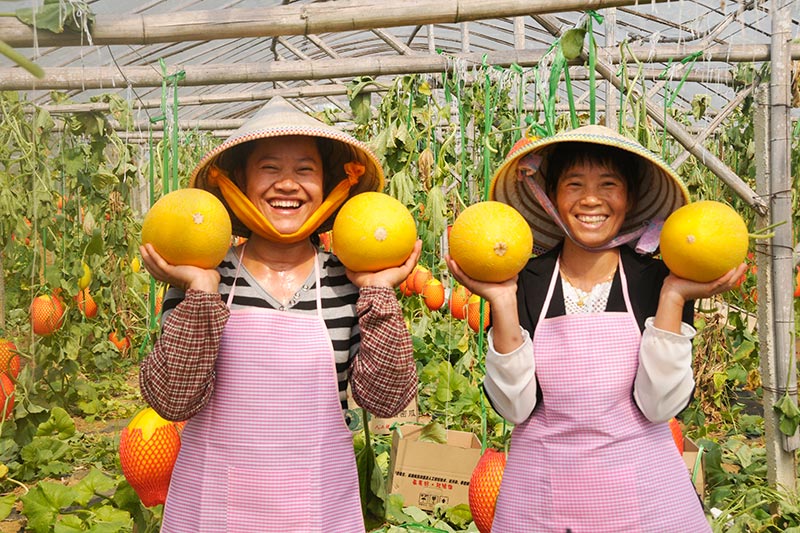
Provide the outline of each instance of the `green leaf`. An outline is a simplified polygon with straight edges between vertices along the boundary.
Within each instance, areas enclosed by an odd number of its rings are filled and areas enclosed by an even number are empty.
[[[437,422],[431,422],[421,429],[418,439],[421,442],[430,442],[443,444],[447,444],[447,433],[445,428]]]
[[[727,378],[728,380],[740,383],[746,383],[748,374],[747,370],[740,364],[737,363],[729,367],[726,372]]]
[[[445,513],[447,520],[459,529],[465,529],[473,519],[470,509],[469,504],[460,504],[446,510]]]
[[[56,33],[62,33],[65,27],[70,30],[79,32],[83,30],[79,25],[79,21],[82,15],[85,15],[89,23],[94,21],[94,15],[90,10],[86,2],[78,1],[63,2],[58,0],[45,0],[44,5],[33,8],[24,8],[16,10],[15,15],[21,22],[40,29],[44,29]]]
[[[410,516],[415,522],[423,524],[429,524],[431,517],[425,512],[415,506],[404,507],[404,512]]]
[[[24,507],[23,512],[27,518],[27,527],[35,533],[46,533],[50,531],[50,527],[55,524],[62,508],[69,506],[73,503],[73,492],[71,488],[60,483],[42,481],[35,486],[26,494],[21,497]]]
[[[734,361],[738,361],[749,356],[755,349],[755,343],[750,340],[745,340],[738,346],[733,354],[732,359]]]
[[[389,494],[385,500],[386,518],[393,523],[401,524],[411,522],[415,519],[404,512],[403,507],[404,503],[403,496],[399,494]]]
[[[65,409],[58,407],[54,407],[50,414],[50,418],[38,426],[36,436],[51,436],[63,440],[70,438],[75,434],[75,426],[74,422]]]
[[[75,495],[75,501],[82,505],[88,505],[89,501],[97,494],[112,494],[117,484],[116,480],[103,473],[96,468],[92,468],[86,476],[82,478],[80,482],[74,485]]]
[[[353,114],[353,119],[355,123],[363,125],[369,123],[372,117],[371,106],[371,93],[359,93],[350,100],[350,107]]]
[[[128,512],[118,509],[110,505],[104,505],[94,510],[94,516],[96,523],[90,531],[100,533],[115,533],[130,527],[132,520]]]
[[[67,515],[60,517],[59,522],[54,525],[54,533],[79,533],[85,530],[85,525],[82,519],[76,515]]]
[[[384,512],[382,494],[377,493],[384,492],[382,472],[376,466],[374,449],[370,441],[369,445],[364,446],[356,453],[356,463],[358,471],[360,497],[365,523],[370,530],[378,526],[383,522]],[[379,479],[376,485],[376,474]]]
[[[786,392],[774,405],[773,408],[781,415],[779,425],[781,432],[788,436],[794,436],[800,423],[800,409],[798,409],[797,403]]]
[[[14,494],[8,494],[10,495],[0,496],[0,520],[3,520],[9,516],[17,500],[17,496]]]
[[[586,30],[581,28],[574,28],[566,31],[561,38],[560,43],[564,58],[570,60],[578,58],[581,54]]]

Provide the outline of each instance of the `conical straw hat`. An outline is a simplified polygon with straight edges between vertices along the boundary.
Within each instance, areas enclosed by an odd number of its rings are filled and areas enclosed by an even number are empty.
[[[214,164],[226,169],[225,155],[227,151],[233,147],[253,140],[290,135],[320,137],[335,140],[333,153],[328,155],[325,166],[337,170],[334,176],[325,175],[325,179],[337,183],[346,177],[343,165],[352,161],[361,163],[366,169],[357,184],[351,187],[350,196],[369,191],[382,191],[384,184],[384,174],[378,159],[365,143],[336,128],[322,122],[298,110],[281,97],[273,97],[252,117],[248,120],[221,144],[206,153],[195,168],[190,178],[189,186],[208,190],[217,196],[228,207],[218,187],[209,184],[207,174],[209,167]],[[235,235],[248,236],[251,231],[229,210]],[[332,223],[332,216],[320,226],[320,231],[327,230]]]
[[[642,171],[638,193],[633,210],[627,215],[619,234],[631,232],[653,222],[665,220],[673,211],[689,202],[689,193],[679,176],[661,157],[632,140],[604,126],[590,125],[581,127],[549,137],[516,144],[493,176],[490,187],[490,198],[513,206],[526,218],[534,234],[534,250],[540,253],[551,249],[564,239],[565,234],[536,198],[528,185],[517,177],[517,168],[521,158],[529,154],[536,154],[542,158],[533,179],[545,190],[544,178],[549,155],[559,142],[584,142],[616,147],[632,153],[641,158]]]

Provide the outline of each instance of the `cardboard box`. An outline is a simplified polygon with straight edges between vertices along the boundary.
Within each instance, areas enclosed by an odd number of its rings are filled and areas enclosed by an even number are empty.
[[[393,424],[415,424],[419,421],[417,401],[414,397],[407,407],[394,417],[388,418],[384,418],[376,417],[367,412],[368,424],[369,429],[373,434],[390,435]],[[364,420],[362,420],[364,411],[363,412],[353,398],[349,388],[347,394],[347,403],[348,407],[345,413],[346,420],[351,431],[362,431]]]
[[[438,504],[450,507],[460,504],[468,504],[468,492],[471,475],[481,456],[481,443],[474,433],[450,430],[446,431],[447,444],[421,441],[419,439],[423,426],[404,426],[393,432],[388,483],[388,492],[402,495],[406,506],[414,506],[429,512]]]
[[[704,468],[704,458],[698,446],[691,439],[684,437],[684,445],[683,458],[691,476],[693,476],[695,488],[698,494],[702,497],[705,489]]]

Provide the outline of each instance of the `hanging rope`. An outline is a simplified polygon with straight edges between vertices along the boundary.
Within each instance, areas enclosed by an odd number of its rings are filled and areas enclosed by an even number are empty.
[[[166,149],[162,149],[161,158],[161,165],[162,193],[166,194],[179,188],[178,167],[179,156],[178,147],[178,114],[179,106],[177,85],[179,81],[185,79],[185,71],[181,70],[171,75],[167,73],[166,61],[159,59],[162,73],[162,84],[160,114],[149,119],[148,137],[149,157],[148,179],[149,187],[149,205],[152,206],[156,201],[155,187],[156,181],[155,173],[156,155],[158,148],[153,138],[153,125],[162,122],[163,142],[168,145]],[[151,275],[149,282],[148,314],[149,320],[145,342],[141,344],[139,352],[140,359],[148,352],[151,346],[151,333],[157,329],[156,303],[158,289],[156,281]],[[173,96],[171,121],[168,121],[168,95],[171,90]]]

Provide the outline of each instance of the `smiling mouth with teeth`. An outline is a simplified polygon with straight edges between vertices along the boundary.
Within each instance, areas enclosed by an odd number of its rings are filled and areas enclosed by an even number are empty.
[[[296,209],[301,206],[301,202],[297,201],[283,200],[276,200],[269,202],[269,205],[274,208],[287,209]]]
[[[605,221],[608,217],[604,215],[595,215],[593,216],[577,216],[576,218],[580,221],[586,223],[599,223]]]

